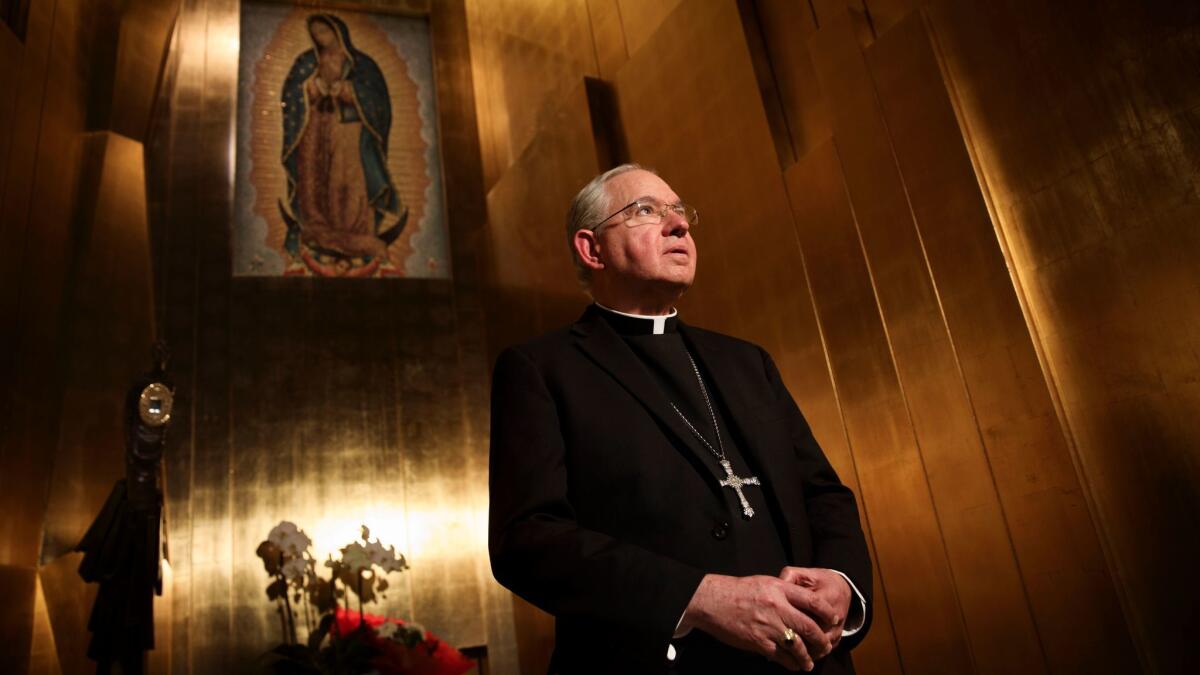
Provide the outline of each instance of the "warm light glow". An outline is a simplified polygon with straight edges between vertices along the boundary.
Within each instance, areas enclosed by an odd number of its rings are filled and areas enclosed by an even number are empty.
[[[486,509],[455,508],[432,510],[410,510],[406,513],[401,505],[381,504],[368,506],[350,506],[326,512],[321,516],[309,522],[296,522],[313,540],[312,554],[319,560],[325,560],[331,555],[337,556],[339,549],[360,538],[361,526],[365,524],[370,530],[371,540],[378,539],[385,545],[394,545],[398,553],[404,554],[410,563],[460,555],[466,551],[486,548],[487,518]]]

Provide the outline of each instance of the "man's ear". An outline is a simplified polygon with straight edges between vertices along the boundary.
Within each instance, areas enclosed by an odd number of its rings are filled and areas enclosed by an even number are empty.
[[[572,241],[576,254],[583,265],[592,270],[600,270],[606,266],[601,258],[601,248],[594,231],[580,228],[575,234]]]

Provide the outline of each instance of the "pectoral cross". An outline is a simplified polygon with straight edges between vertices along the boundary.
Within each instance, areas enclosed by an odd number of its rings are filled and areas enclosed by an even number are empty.
[[[742,507],[744,516],[749,519],[754,516],[754,509],[751,507],[742,490],[743,486],[749,485],[760,486],[759,480],[756,476],[744,477],[740,477],[734,474],[730,461],[722,458],[719,462],[724,469],[727,475],[726,479],[719,480],[719,484],[723,487],[729,487],[735,491]]]

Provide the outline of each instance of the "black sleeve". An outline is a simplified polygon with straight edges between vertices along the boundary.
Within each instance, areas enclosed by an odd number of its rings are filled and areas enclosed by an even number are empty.
[[[704,573],[695,568],[608,535],[579,526],[569,498],[567,457],[556,404],[537,365],[520,350],[511,347],[500,355],[493,375],[490,467],[489,549],[493,572],[499,582],[532,603],[555,616],[600,619],[660,640],[666,645]]]
[[[859,631],[843,640],[839,648],[849,649],[861,642],[869,629],[872,618],[872,584],[871,563],[854,495],[840,480],[813,436],[807,422],[784,384],[772,359],[765,351],[760,350],[767,378],[778,400],[786,401],[790,408],[789,425],[797,459],[801,466],[802,485],[814,550],[813,567],[837,570],[848,576],[866,600],[866,614],[863,626]]]

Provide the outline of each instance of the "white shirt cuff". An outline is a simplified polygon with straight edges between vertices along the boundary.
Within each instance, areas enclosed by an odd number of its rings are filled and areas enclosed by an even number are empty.
[[[844,578],[849,585],[858,601],[859,612],[854,612],[852,607],[846,622],[843,626],[842,637],[850,636],[858,632],[865,623],[866,613],[866,605],[864,597],[859,590],[847,575],[837,570],[831,570]],[[851,627],[850,617],[855,617],[854,625]]]
[[[677,623],[672,637],[675,639],[681,638],[687,635],[691,630],[690,626],[681,630],[683,620],[686,615],[686,608],[685,611],[681,614]]]

